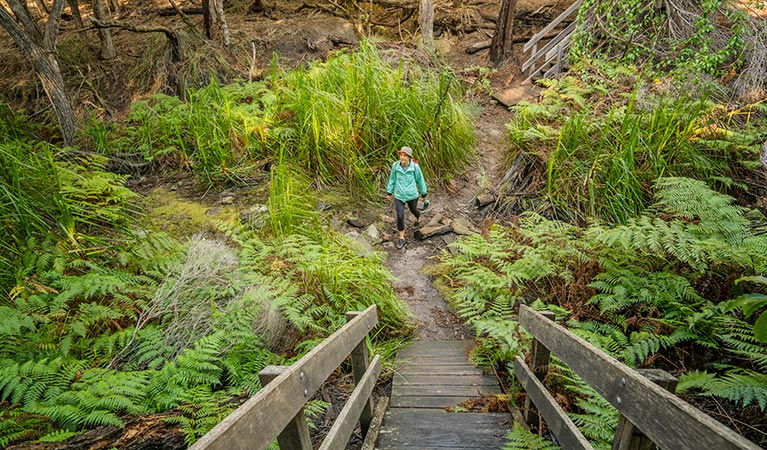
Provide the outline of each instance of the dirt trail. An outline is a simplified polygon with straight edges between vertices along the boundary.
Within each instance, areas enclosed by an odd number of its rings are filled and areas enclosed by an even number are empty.
[[[387,265],[396,279],[394,283],[395,292],[407,303],[416,320],[416,340],[438,340],[467,339],[472,337],[472,333],[457,316],[450,312],[443,296],[433,285],[433,276],[424,273],[424,268],[434,263],[434,258],[456,235],[437,236],[421,241],[414,239],[412,226],[413,216],[406,211],[406,246],[399,251],[389,242],[385,246],[388,252]],[[436,213],[452,219],[466,218],[478,230],[482,228],[482,219],[473,204],[474,198],[486,187],[495,185],[500,175],[503,151],[504,124],[509,120],[510,114],[505,107],[487,101],[478,117],[476,126],[478,159],[461,181],[457,192],[452,193],[440,188],[430,191],[431,207],[422,214],[421,222],[426,224]],[[387,232],[396,237],[396,226],[392,224]],[[393,210],[384,213],[393,214]]]

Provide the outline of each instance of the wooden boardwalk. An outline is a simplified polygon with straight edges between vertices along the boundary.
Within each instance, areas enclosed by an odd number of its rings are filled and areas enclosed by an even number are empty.
[[[473,345],[473,341],[418,341],[399,352],[398,359],[403,363],[401,369],[394,375],[390,407],[384,417],[377,448],[383,450],[454,450],[501,449],[504,437],[510,428],[512,415],[501,413],[448,413],[444,408],[453,406],[479,395],[499,392],[498,381],[492,376],[484,375],[481,369],[468,362],[467,354]]]

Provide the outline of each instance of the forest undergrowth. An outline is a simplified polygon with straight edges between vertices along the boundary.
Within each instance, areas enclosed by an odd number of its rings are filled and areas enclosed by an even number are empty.
[[[107,121],[94,117],[84,124],[74,147],[60,148],[45,140],[46,130],[21,112],[0,107],[0,314],[0,447],[26,441],[57,442],[101,426],[123,427],[127,417],[170,411],[189,445],[261,387],[256,373],[269,364],[290,364],[344,323],[344,312],[377,304],[380,320],[368,345],[388,360],[412,335],[406,306],[395,295],[383,252],[368,253],[332,227],[332,217],[317,201],[319,193],[334,190],[359,201],[375,201],[386,178],[394,150],[405,143],[417,149],[426,177],[438,188],[460,174],[474,158],[474,105],[466,101],[466,88],[449,66],[424,67],[404,57],[394,62],[371,40],[296,70],[283,69],[276,57],[260,81],[209,84],[181,98],[158,93],[133,104],[125,120]],[[646,42],[644,33],[617,49],[603,44],[610,33],[676,24],[650,15],[597,10],[601,16],[626,18],[575,38],[571,73],[557,80],[544,80],[541,101],[518,104],[508,128],[508,166],[523,158],[535,173],[526,191],[502,198],[484,233],[456,241],[433,270],[447,289],[450,304],[475,330],[480,344],[472,356],[477,363],[502,367],[528,348],[528,338],[514,320],[519,303],[554,312],[561,323],[631,367],[660,367],[680,378],[678,393],[758,444],[767,445],[767,312],[767,221],[751,200],[761,195],[765,175],[759,161],[767,133],[765,99],[756,94],[765,87],[749,77],[732,89],[719,82],[732,73],[751,74],[758,59],[749,21],[714,1],[694,30],[673,49],[668,42]],[[215,221],[215,233],[181,236],[166,233],[148,219],[142,196],[126,187],[131,172],[148,177],[193,177],[202,189],[265,186],[264,211]],[[609,448],[618,416],[614,409],[565,367],[555,363],[551,381],[562,393],[572,417],[597,448]],[[516,427],[510,434],[508,448],[554,448],[552,443]],[[325,401],[312,401],[306,410],[316,418],[330,406]],[[720,19],[730,27],[733,38],[709,27]],[[747,86],[757,98],[729,101]],[[629,11],[648,9],[634,0],[619,6]],[[726,407],[711,410],[709,400]]]

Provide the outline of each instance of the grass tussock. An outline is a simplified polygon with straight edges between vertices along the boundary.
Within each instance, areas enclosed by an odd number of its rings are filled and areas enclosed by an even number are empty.
[[[314,187],[341,186],[364,196],[373,196],[384,183],[397,149],[405,144],[412,147],[428,178],[436,182],[465,166],[473,153],[474,137],[469,108],[463,103],[460,83],[451,71],[431,72],[404,64],[392,65],[383,59],[374,45],[363,41],[357,50],[333,55],[328,61],[313,63],[306,69],[287,72],[279,70],[276,63],[265,81],[220,86],[215,83],[190,92],[186,101],[162,94],[134,103],[129,118],[114,128],[96,121],[86,128],[83,138],[95,149],[151,162],[156,170],[192,170],[206,183],[248,180],[268,161],[278,160],[282,155],[295,169],[303,171]]]
[[[614,72],[615,78],[567,76],[557,81],[548,81],[541,103],[522,103],[515,107],[514,121],[507,125],[511,144],[510,161],[521,151],[532,157],[544,171],[543,201],[531,206],[554,217],[584,223],[590,217],[621,223],[645,210],[650,203],[652,183],[660,177],[683,176],[704,180],[725,187],[733,184],[733,179],[740,168],[753,166],[758,150],[760,131],[759,122],[755,121],[742,127],[730,121],[725,108],[709,100],[704,91],[693,96],[670,90],[659,82],[638,82],[630,72]],[[608,88],[614,93],[605,97]]]

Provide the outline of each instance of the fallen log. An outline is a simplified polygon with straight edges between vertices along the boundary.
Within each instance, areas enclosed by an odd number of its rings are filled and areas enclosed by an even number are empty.
[[[475,206],[479,208],[490,204],[494,202],[495,202],[496,199],[494,195],[489,193],[484,193],[486,194],[479,194],[475,200]]]
[[[414,233],[414,237],[419,240],[423,240],[431,237],[448,233],[452,232],[452,225],[441,225],[439,226],[431,227],[427,226],[417,230]]]

